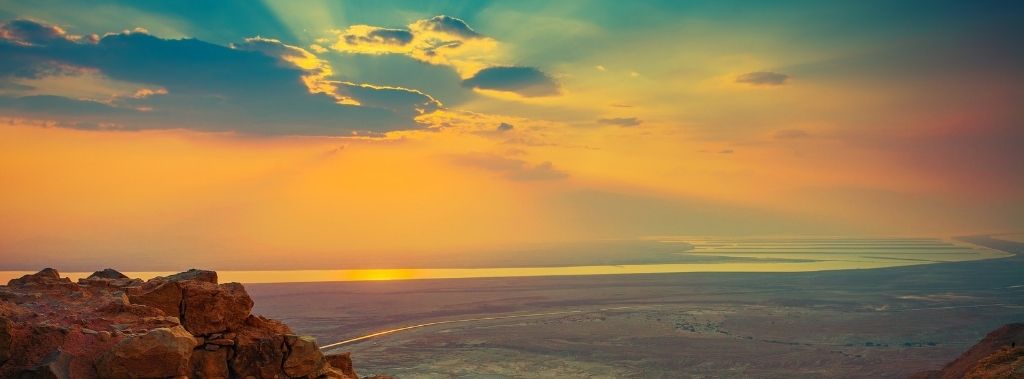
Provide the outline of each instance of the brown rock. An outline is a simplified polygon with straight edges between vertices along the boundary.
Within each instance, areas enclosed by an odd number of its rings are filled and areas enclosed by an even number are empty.
[[[214,284],[218,284],[218,274],[214,271],[193,269],[176,274],[163,278],[164,280],[174,282],[198,281],[202,282],[206,282]]]
[[[40,364],[35,367],[24,371],[19,374],[19,379],[72,379],[69,368],[71,357],[67,354],[59,350],[53,352],[46,356]]]
[[[1024,346],[1024,323],[1016,323],[1006,325],[989,333],[988,335],[966,352],[961,355],[958,359],[946,365],[937,375],[938,378],[962,378],[969,371],[980,362],[987,357],[999,351],[1004,347],[1012,346]]]
[[[103,270],[95,272],[85,279],[129,279],[129,277],[125,275],[118,271],[111,268],[108,268]]]
[[[256,315],[250,315],[245,322],[246,325],[256,329],[264,330],[283,335],[293,334],[290,328],[285,324],[279,321]]]
[[[44,268],[44,269],[34,274],[28,274],[16,279],[12,279],[8,282],[8,286],[16,286],[37,283],[43,283],[51,281],[60,281],[61,278],[57,270],[50,268]]]
[[[12,353],[11,349],[12,349],[14,337],[13,336],[13,323],[7,318],[0,317],[0,365],[1,365],[11,358]]]
[[[214,351],[200,350],[194,350],[191,357],[192,373],[192,378],[217,379],[225,379],[229,377],[228,358],[228,350],[224,349]]]
[[[215,339],[207,341],[207,343],[216,345],[225,346],[231,346],[235,344],[234,340],[223,338],[217,338],[219,339]]]
[[[160,309],[165,315],[178,317],[182,314],[180,309],[182,298],[182,291],[178,284],[174,282],[165,282],[146,292],[139,294],[128,294],[129,301],[133,304],[137,304],[144,305]]]
[[[347,375],[340,370],[330,366],[325,366],[325,368],[319,373],[318,378],[321,379],[359,379],[358,377],[354,378]]]
[[[218,285],[205,282],[181,282],[183,299],[182,304],[182,325],[192,333],[198,335],[203,335],[236,329],[241,326],[249,315],[253,302],[241,284],[237,283],[229,283]]]
[[[154,329],[143,335],[127,337],[118,343],[109,351],[100,357],[96,364],[97,372],[100,378],[118,379],[123,378],[158,378],[188,375],[189,371],[189,359],[196,342],[194,338],[182,327]]]
[[[46,268],[35,274],[25,275],[19,278],[11,279],[8,283],[8,287],[23,287],[28,286],[48,289],[67,290],[77,291],[80,287],[76,284],[71,282],[69,278],[61,278],[56,270],[51,268]]]
[[[964,379],[1004,378],[1015,379],[1024,378],[1024,347],[1003,347],[980,361],[966,372]]]
[[[78,283],[84,285],[92,286],[94,287],[101,286],[117,288],[122,288],[130,286],[137,286],[143,283],[138,279],[132,279],[118,271],[110,268],[108,268],[103,270],[95,272],[86,278],[79,279]]]
[[[283,370],[285,374],[291,377],[303,377],[317,372],[323,368],[324,362],[322,354],[316,344],[315,339],[309,336],[301,336],[290,335],[284,337],[289,350],[283,364]]]
[[[251,333],[240,333],[239,339],[234,351],[234,355],[230,363],[233,372],[239,377],[251,377],[261,379],[268,379],[277,378],[281,373],[282,366],[286,352],[286,348],[283,335],[260,333],[256,330],[250,330]]]
[[[325,361],[331,366],[341,372],[345,377],[358,379],[359,377],[354,370],[350,352],[330,354],[324,356]]]

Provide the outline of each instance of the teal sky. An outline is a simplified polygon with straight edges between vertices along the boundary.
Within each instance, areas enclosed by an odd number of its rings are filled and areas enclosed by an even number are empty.
[[[399,261],[410,249],[425,254],[498,248],[517,244],[668,235],[761,234],[946,235],[1020,230],[1024,225],[1024,57],[1022,3],[1010,1],[953,2],[865,1],[96,1],[0,0],[0,142],[0,173],[13,185],[0,189],[0,252],[18,251],[26,262],[44,254],[147,251],[157,247],[200,253],[218,250],[248,251],[272,261],[285,252],[320,258],[348,249],[379,252]]]

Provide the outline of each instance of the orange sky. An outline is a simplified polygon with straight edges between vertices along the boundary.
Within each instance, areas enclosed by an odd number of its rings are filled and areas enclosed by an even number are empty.
[[[921,32],[873,18],[870,9],[842,10],[891,32],[884,36],[791,11],[774,21],[719,14],[707,7],[676,18],[658,15],[680,9],[633,9],[645,23],[631,24],[568,4],[407,5],[406,11],[384,8],[363,14],[323,2],[301,8],[268,1],[267,24],[243,20],[226,31],[203,30],[203,20],[220,8],[173,15],[143,6],[119,11],[140,16],[138,24],[112,24],[84,11],[60,13],[27,3],[11,2],[0,14],[9,16],[0,34],[6,64],[0,71],[0,269],[25,269],[55,262],[82,269],[131,261],[136,270],[160,270],[192,264],[221,268],[307,268],[398,267],[500,255],[507,247],[552,242],[634,238],[653,235],[949,235],[1020,230],[1024,224],[1024,167],[1019,54],[1005,49],[1002,34],[951,22],[955,9],[937,9],[916,22]],[[805,30],[794,30],[793,21],[806,20]],[[25,74],[18,67],[50,67]]]

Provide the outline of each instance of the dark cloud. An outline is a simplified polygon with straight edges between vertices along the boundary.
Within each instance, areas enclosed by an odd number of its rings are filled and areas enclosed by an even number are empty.
[[[58,40],[65,39],[67,36],[64,30],[56,26],[39,23],[29,20],[21,19],[17,19],[8,22],[0,26],[0,39],[13,42],[24,45],[49,44]]]
[[[530,67],[508,66],[499,66],[482,69],[473,76],[463,81],[465,87],[511,92],[527,97],[553,96],[560,93],[559,84],[552,78],[538,69]]]
[[[54,109],[60,109],[62,113],[69,115],[107,115],[121,113],[133,113],[137,111],[129,109],[119,109],[103,103],[92,101],[72,99],[64,97],[48,95],[38,95],[36,96],[26,96],[20,97],[0,96],[0,108],[6,109],[19,110],[28,113],[43,113],[48,112]]]
[[[273,53],[287,50],[279,47],[274,51],[273,40],[261,40],[260,49],[223,46],[194,39],[163,39],[141,32],[109,34],[95,41],[70,37],[55,28],[22,19],[4,24],[0,47],[0,84],[16,77],[35,77],[51,75],[55,68],[94,70],[112,79],[166,89],[166,95],[117,99],[89,114],[90,118],[77,121],[119,125],[125,129],[174,128],[268,134],[345,135],[355,132],[380,132],[421,127],[412,120],[415,115],[435,109],[441,105],[422,93],[401,89],[341,83],[337,86],[366,101],[361,106],[340,104],[336,94],[312,92],[305,81],[312,73]],[[0,107],[19,113],[58,120],[71,116],[82,116],[80,110],[56,99],[8,99],[0,102]],[[142,108],[153,110],[148,112],[131,111]]]
[[[640,125],[643,121],[635,117],[626,117],[624,118],[602,118],[597,120],[598,124],[615,125],[627,127]]]
[[[798,129],[782,129],[784,130],[779,130],[774,133],[773,136],[776,139],[798,139],[810,137],[806,131]]]
[[[760,86],[777,86],[785,84],[789,80],[789,75],[774,72],[762,71],[752,72],[737,76],[735,81],[738,83],[742,83]]]
[[[473,38],[481,36],[466,24],[463,20],[453,17],[445,15],[438,15],[426,20],[422,20],[418,22],[424,29],[428,30],[456,35],[465,38]]]
[[[497,126],[496,131],[500,132],[504,132],[513,130],[514,128],[515,127],[511,124],[507,123],[502,123]]]
[[[510,158],[494,154],[475,153],[457,156],[453,159],[456,163],[500,173],[507,179],[518,181],[544,181],[565,179],[569,177],[568,173],[555,168],[552,163],[547,161],[537,164],[531,164],[523,160],[514,158]]]
[[[414,35],[408,30],[400,29],[378,28],[374,28],[364,35],[350,34],[343,35],[341,38],[345,39],[346,43],[354,45],[367,43],[374,44],[406,45],[413,41]]]

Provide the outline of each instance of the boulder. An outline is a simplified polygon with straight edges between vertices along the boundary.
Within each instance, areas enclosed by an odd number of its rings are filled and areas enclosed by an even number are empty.
[[[302,377],[319,372],[324,366],[324,362],[322,354],[317,346],[314,338],[309,336],[302,336],[290,335],[285,337],[285,341],[288,347],[288,352],[283,364],[283,370],[285,374],[291,377]]]
[[[228,349],[220,349],[215,351],[201,350],[194,350],[191,356],[192,378],[217,379],[225,379],[229,378],[228,358]]]
[[[107,268],[100,271],[95,272],[85,279],[131,279],[125,275],[118,271],[111,268]]]
[[[157,285],[153,288],[141,293],[128,295],[129,301],[133,304],[137,304],[144,305],[159,309],[167,316],[180,317],[181,313],[182,291],[177,282],[165,282]]]
[[[19,374],[19,379],[73,379],[70,373],[70,364],[71,356],[59,350],[53,352],[46,356],[40,364],[30,369],[24,371]]]
[[[78,286],[51,269],[13,280],[14,286],[0,288],[0,378],[228,378],[280,379],[289,377],[351,379],[356,378],[347,355],[331,358],[340,368],[333,367],[326,361],[312,338],[294,336],[289,327],[278,321],[250,314],[253,303],[243,287],[236,283],[216,284],[216,273],[198,270],[147,281],[121,278],[115,270],[99,271],[85,280],[79,291],[67,291],[68,286]]]
[[[86,278],[79,279],[77,284],[98,287],[104,287],[121,288],[141,285],[142,281],[138,279],[133,279],[113,269],[108,268],[103,270],[95,272]]]
[[[272,379],[280,376],[287,349],[283,335],[269,335],[251,336],[247,333],[243,333],[239,336],[230,365],[232,370],[239,378],[251,377],[259,379]]]
[[[38,287],[48,289],[63,289],[78,290],[79,288],[77,284],[71,282],[69,278],[61,278],[59,274],[55,269],[50,268],[46,268],[34,274],[25,275],[19,278],[11,279],[8,283],[8,287],[23,287],[27,286]]]
[[[120,341],[109,351],[102,355],[96,363],[97,373],[100,378],[120,379],[125,378],[154,378],[175,377],[188,375],[190,371],[189,358],[197,341],[184,329],[180,327],[154,329],[142,335],[132,335]]]
[[[176,282],[195,281],[206,282],[214,284],[218,284],[218,274],[214,271],[192,269],[188,269],[190,270],[161,278],[167,281]]]
[[[358,379],[359,377],[354,370],[350,352],[330,354],[324,356],[325,361],[332,367],[343,374],[344,377]]]
[[[253,302],[241,284],[237,283],[229,283],[218,285],[207,282],[198,281],[182,282],[182,323],[187,330],[196,335],[204,335],[236,329],[242,325],[248,317],[253,306]]]
[[[284,335],[293,334],[292,330],[285,324],[277,320],[270,319],[257,315],[250,315],[245,322],[246,326],[256,329],[274,332],[274,333]]]

